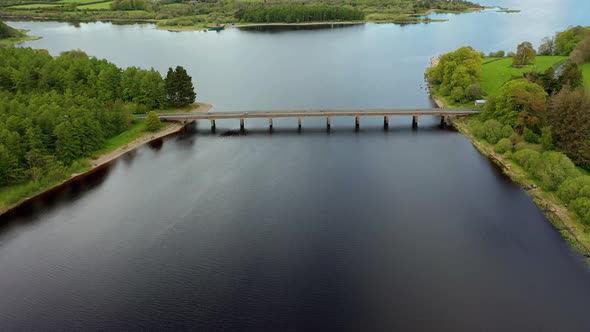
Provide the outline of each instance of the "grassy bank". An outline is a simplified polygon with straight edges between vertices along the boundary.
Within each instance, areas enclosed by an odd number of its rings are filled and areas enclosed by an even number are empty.
[[[456,128],[468,138],[479,152],[498,165],[508,177],[526,191],[537,205],[544,213],[552,224],[575,251],[581,254],[585,257],[586,262],[590,265],[590,234],[585,228],[577,216],[570,212],[565,205],[555,193],[542,190],[540,187],[540,183],[509,157],[509,154],[505,155],[494,152],[494,145],[491,144],[484,140],[478,140],[473,133],[470,119],[457,119],[454,124]],[[586,174],[586,170],[578,169],[581,174]]]
[[[486,94],[491,95],[496,95],[499,91],[502,85],[515,76],[521,77],[525,72],[536,71],[543,72],[550,67],[557,67],[568,58],[564,56],[537,56],[535,63],[535,65],[522,68],[516,68],[512,67],[512,58],[508,57],[502,58],[490,58],[488,57],[483,59],[481,77],[481,86]]]
[[[36,181],[31,181],[26,183],[0,188],[0,215],[28,199],[44,192],[76,176],[111,160],[110,158],[106,158],[104,162],[97,162],[96,159],[80,159],[75,161],[60,174],[48,175],[41,178]],[[94,153],[95,158],[107,155],[140,139],[144,136],[158,134],[153,132],[147,132],[145,121],[142,120],[137,122],[124,132],[114,137],[107,139],[102,149]],[[168,123],[162,123],[161,132],[168,126],[172,125]]]

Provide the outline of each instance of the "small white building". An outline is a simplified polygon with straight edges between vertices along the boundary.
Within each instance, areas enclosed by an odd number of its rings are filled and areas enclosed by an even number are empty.
[[[475,106],[477,107],[481,107],[485,105],[486,104],[486,100],[476,100],[475,102]]]

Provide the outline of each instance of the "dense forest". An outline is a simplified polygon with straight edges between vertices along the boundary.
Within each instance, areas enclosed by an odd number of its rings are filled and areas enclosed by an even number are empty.
[[[39,181],[43,179],[58,180],[67,176],[68,167],[82,158],[90,156],[102,147],[106,139],[124,132],[134,121],[133,113],[141,113],[173,104],[181,106],[194,102],[195,96],[190,78],[180,66],[172,72],[180,75],[172,75],[171,80],[181,76],[183,90],[190,95],[179,97],[166,88],[177,84],[163,79],[159,72],[131,67],[123,70],[111,63],[91,57],[80,51],[65,52],[54,58],[47,51],[19,48],[2,48],[0,52],[0,186]]]
[[[260,22],[264,23],[279,22],[293,23],[327,21],[355,21],[364,19],[364,13],[356,9],[338,6],[332,6],[324,4],[316,4],[312,5],[289,5],[267,6],[250,6],[239,9],[236,13],[236,18],[243,22]]]
[[[428,20],[417,16],[432,10],[453,11],[463,11],[481,7],[473,2],[460,0],[451,1],[443,0],[341,0],[321,1],[317,0],[305,1],[283,0],[205,0],[193,1],[171,0],[154,1],[134,0],[32,0],[25,3],[20,0],[0,0],[0,17],[7,17],[24,19],[37,18],[72,21],[89,21],[102,20],[125,21],[155,21],[161,26],[189,26],[201,28],[213,23],[248,22],[298,22],[323,21],[361,20],[399,22]],[[291,13],[286,13],[287,8]]]

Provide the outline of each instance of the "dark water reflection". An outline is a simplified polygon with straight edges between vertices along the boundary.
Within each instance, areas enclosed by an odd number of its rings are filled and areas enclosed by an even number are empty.
[[[335,118],[328,133],[323,119],[305,119],[300,133],[294,119],[276,119],[271,133],[265,119],[246,121],[246,134],[239,134],[237,121],[217,121],[217,132],[211,135],[207,123],[198,123],[183,134],[154,143],[2,220],[0,235],[0,327],[4,330],[127,330],[192,329],[208,331],[419,330],[454,331],[504,330],[525,331],[587,331],[590,326],[590,277],[581,258],[574,254],[525,193],[511,183],[460,134],[439,128],[436,117],[423,117],[417,130],[412,130],[410,118],[392,118],[389,131],[382,130],[382,119],[362,118],[359,132],[355,132],[353,118]],[[530,9],[514,16],[492,12],[454,16],[448,23],[400,27],[374,24],[337,29],[269,33],[231,30],[218,33],[172,33],[154,30],[150,25],[124,26],[81,24],[79,29],[56,23],[10,23],[46,37],[36,44],[54,53],[77,47],[121,65],[137,65],[165,70],[171,63],[185,65],[196,80],[199,97],[214,103],[218,110],[321,107],[326,108],[427,106],[431,104],[423,89],[422,71],[430,56],[464,44],[473,44],[488,52],[527,38],[536,42],[559,28],[587,20],[588,1],[498,1],[510,8]]]

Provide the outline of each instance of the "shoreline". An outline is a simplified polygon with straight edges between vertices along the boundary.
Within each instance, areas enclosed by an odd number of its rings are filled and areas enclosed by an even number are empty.
[[[518,186],[527,193],[553,227],[558,231],[561,236],[574,252],[581,255],[586,264],[590,266],[590,236],[580,240],[579,234],[585,234],[583,225],[575,219],[563,204],[562,204],[555,198],[553,193],[548,193],[537,187],[530,180],[528,174],[514,165],[503,156],[495,153],[492,145],[480,142],[471,133],[466,118],[453,118],[450,122],[452,126],[458,130],[464,137],[468,139],[473,146],[479,153],[501,169],[502,173],[510,179],[512,183]],[[446,106],[443,101],[436,97],[431,90],[430,84],[428,84],[428,94],[435,102],[440,109]],[[429,68],[437,65],[439,61],[438,56],[431,59]]]
[[[89,168],[79,173],[73,173],[66,179],[60,182],[50,186],[32,195],[0,209],[0,218],[8,215],[25,206],[29,203],[39,198],[63,187],[81,178],[91,174],[99,170],[115,161],[119,158],[145,145],[154,141],[178,134],[186,126],[177,122],[168,122],[170,123],[156,132],[145,132],[130,142],[111,151],[89,160]],[[191,112],[207,112],[214,106],[206,103],[198,103],[198,107],[193,108]]]

